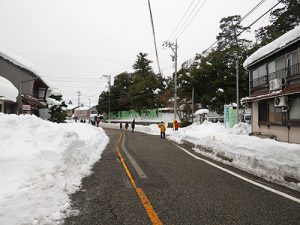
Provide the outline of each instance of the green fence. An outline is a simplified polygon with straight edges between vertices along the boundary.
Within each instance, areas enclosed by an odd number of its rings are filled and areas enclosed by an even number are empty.
[[[143,109],[145,110],[141,110],[140,114],[136,111],[135,110],[123,111],[111,112],[111,116],[110,114],[111,119],[120,119],[118,120],[127,119],[131,119],[139,117],[142,119],[157,119],[158,117],[158,109]]]

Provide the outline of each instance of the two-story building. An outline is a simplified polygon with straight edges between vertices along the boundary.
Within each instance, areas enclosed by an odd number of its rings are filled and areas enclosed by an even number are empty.
[[[270,136],[280,141],[292,143],[300,143],[300,25],[265,46],[263,46],[246,59],[243,65],[249,72],[249,97],[241,99],[241,104],[247,107],[251,107],[252,113],[252,130],[253,134]]]
[[[0,50],[0,75],[8,80],[15,86],[18,91],[17,102],[15,113],[21,113],[34,114],[39,116],[41,111],[46,108],[46,98],[49,93],[49,87],[44,80],[40,77],[31,64],[23,59],[4,50]],[[44,114],[47,115],[47,113]]]

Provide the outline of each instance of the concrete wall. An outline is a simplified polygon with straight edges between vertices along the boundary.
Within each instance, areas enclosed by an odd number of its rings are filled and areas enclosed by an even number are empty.
[[[291,143],[295,143],[300,144],[300,127],[291,127],[289,133],[289,142]]]

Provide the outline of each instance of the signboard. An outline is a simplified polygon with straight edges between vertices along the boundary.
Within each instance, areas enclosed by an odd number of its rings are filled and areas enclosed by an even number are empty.
[[[22,105],[22,110],[25,111],[31,111],[31,105]]]
[[[237,125],[237,109],[233,109],[231,106],[225,105],[224,106],[224,122],[225,128],[232,128],[236,123]]]

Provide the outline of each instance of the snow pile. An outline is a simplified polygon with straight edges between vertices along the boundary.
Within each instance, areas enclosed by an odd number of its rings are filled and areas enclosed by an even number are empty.
[[[4,96],[2,97],[0,97],[0,99],[9,100],[15,102],[18,95],[18,90],[11,82],[4,78],[5,77],[0,76],[0,96]]]
[[[93,164],[101,157],[101,154],[108,142],[108,138],[103,130],[86,124],[57,124],[42,120],[34,116],[27,115],[23,116],[0,114],[0,178],[1,182],[0,189],[0,224],[10,225],[23,224],[60,224],[67,215],[74,213],[70,209],[70,202],[69,195],[79,189],[83,177],[89,175]]]
[[[240,123],[229,129],[224,128],[224,125],[220,123],[213,123],[205,121],[203,124],[194,124],[188,127],[180,129],[178,132],[171,132],[171,134],[168,138],[179,143],[186,141],[195,144],[195,151],[214,159],[236,167],[253,174],[300,191],[300,183],[286,182],[284,177],[289,177],[300,181],[300,144],[291,144],[268,139],[263,139],[247,135],[251,131],[251,127],[248,124]]]

